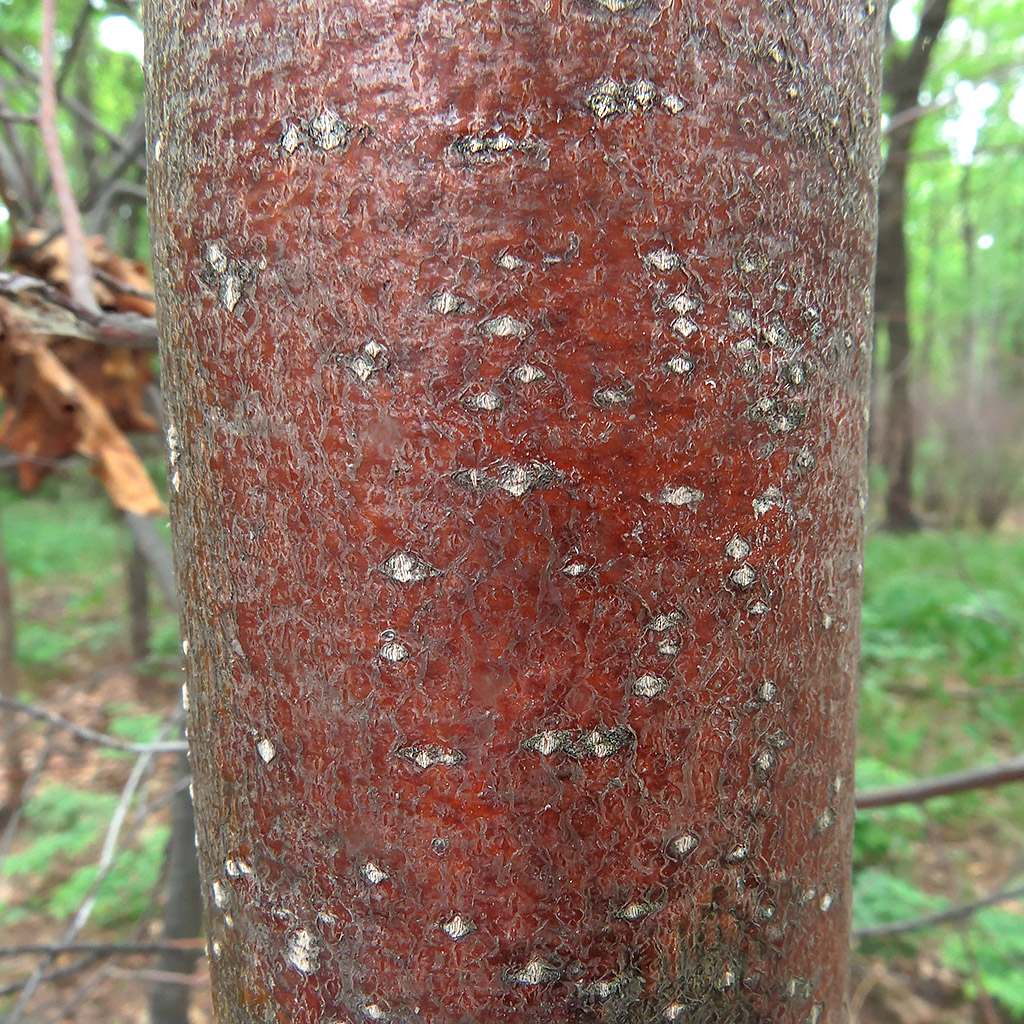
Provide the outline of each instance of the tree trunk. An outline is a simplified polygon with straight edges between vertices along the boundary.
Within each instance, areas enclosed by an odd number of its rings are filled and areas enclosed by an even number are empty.
[[[876,165],[879,20],[873,2],[669,5],[646,0],[313,3],[215,2],[148,5],[151,213],[169,426],[172,509],[188,668],[193,774],[215,1001],[220,1022],[579,1021],[842,1022],[848,938],[853,750]]]
[[[0,746],[3,752],[4,784],[0,806],[0,830],[4,827],[11,816],[20,810],[28,774],[25,767],[24,748],[18,720],[12,712],[5,712],[0,722]],[[0,695],[13,700],[18,699],[16,642],[16,624],[13,596],[5,543],[0,528]]]
[[[915,427],[911,385],[912,343],[908,312],[908,258],[905,228],[906,182],[911,145],[920,112],[916,108],[932,50],[948,13],[949,0],[928,0],[915,38],[905,55],[891,58],[886,69],[885,90],[892,100],[886,157],[879,181],[878,222],[878,253],[876,269],[876,324],[885,330],[888,345],[886,368],[889,386],[886,414],[885,462],[887,473],[884,528],[894,531],[914,531],[921,526],[913,507],[913,473],[915,449]]]
[[[163,922],[163,939],[197,938],[201,933],[202,919],[199,872],[195,845],[195,829],[191,793],[183,784],[173,799],[171,831],[166,851],[166,892]],[[149,995],[149,1024],[188,1024],[191,989],[190,984],[162,979],[151,984]],[[199,955],[187,951],[168,949],[162,951],[156,964],[158,971],[186,976],[194,971]],[[183,757],[179,765],[178,785],[189,777],[189,764]]]
[[[151,627],[149,602],[148,563],[139,542],[133,537],[131,547],[127,557],[126,578],[127,606],[132,657],[135,662],[141,662],[150,655]]]

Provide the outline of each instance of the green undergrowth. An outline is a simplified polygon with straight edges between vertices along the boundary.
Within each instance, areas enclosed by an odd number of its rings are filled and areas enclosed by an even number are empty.
[[[10,926],[39,913],[59,921],[74,915],[89,894],[97,875],[96,861],[118,797],[112,792],[98,792],[56,783],[37,790],[26,804],[18,846],[4,861],[3,875],[19,898],[0,903],[0,926]],[[159,823],[145,826],[119,848],[112,865],[97,890],[91,921],[96,927],[107,928],[134,923],[144,915],[159,877],[169,828]],[[125,831],[134,833],[129,816]]]
[[[872,535],[867,541],[857,786],[865,790],[987,764],[1022,750],[1024,729],[1024,536],[924,532],[910,536]],[[0,514],[18,611],[18,654],[23,690],[29,698],[36,689],[128,658],[123,566],[130,546],[127,534],[94,478],[83,465],[47,481],[35,496],[17,495],[7,479],[0,484]],[[1008,865],[1024,860],[1024,785],[1018,784],[859,813],[855,841],[854,922],[864,928],[930,915],[1013,882]],[[27,808],[25,828],[2,873],[21,892],[18,901],[0,905],[0,924],[33,913],[60,919],[74,910],[90,884],[116,792],[95,792],[65,782],[40,788]],[[936,926],[889,939],[862,941],[860,950],[883,955],[936,954],[964,976],[967,994],[981,987],[1024,1022],[1024,920],[1019,903],[990,908],[957,925]],[[159,874],[166,831],[161,826],[142,829],[120,856],[93,915],[97,923],[127,922],[141,914]],[[107,732],[140,742],[155,739],[164,715],[127,701],[105,707]],[[156,656],[178,654],[177,624],[153,593],[153,649]],[[158,457],[150,465],[155,479],[163,479]]]
[[[104,732],[135,743],[156,740],[171,707],[154,709],[158,695],[139,703],[90,697],[96,683],[91,674],[131,660],[125,572],[132,541],[124,524],[85,463],[73,463],[47,479],[31,496],[18,493],[9,474],[0,479],[0,521],[14,600],[18,681],[23,700],[45,699],[59,713],[61,688],[70,684],[86,702],[100,700]],[[43,918],[62,922],[75,913],[96,880],[96,864],[120,790],[112,780],[124,776],[109,770],[110,762],[131,760],[136,755],[105,749],[94,772],[82,768],[43,778],[26,803],[15,843],[0,868],[0,929]],[[159,817],[138,820],[134,807],[129,810],[113,865],[97,891],[90,924],[100,929],[120,928],[137,923],[150,907],[162,869],[168,829]],[[169,680],[180,675],[172,660],[180,655],[176,617],[165,607],[155,586],[150,587],[151,661],[136,666],[143,678]],[[154,481],[161,481],[160,459],[147,459]],[[177,695],[177,686],[163,688],[164,693]]]
[[[0,522],[12,583],[17,633],[17,659],[23,686],[30,689],[36,685],[127,660],[129,656],[126,585],[126,565],[131,546],[130,535],[99,484],[83,462],[46,479],[35,494],[24,496],[14,488],[9,476],[0,481]],[[151,586],[152,655],[158,659],[178,654],[177,619],[165,607],[155,586]],[[150,466],[152,477],[159,481],[158,466]]]
[[[872,535],[866,551],[857,787],[860,791],[909,783],[921,777],[979,768],[1024,749],[1024,536],[974,533],[924,532],[908,536]],[[863,929],[929,916],[983,895],[1005,884],[1021,884],[1004,865],[1021,862],[1024,851],[1024,785],[1014,784],[858,813],[855,841],[854,927]],[[988,909],[956,924],[937,925],[895,937],[862,941],[862,951],[903,956],[927,948],[963,975],[968,997],[983,989],[1018,1020],[1024,1020],[1024,914],[1019,903]]]

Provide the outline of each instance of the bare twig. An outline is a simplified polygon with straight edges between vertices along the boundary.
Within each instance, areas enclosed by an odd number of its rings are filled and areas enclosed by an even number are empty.
[[[855,930],[853,934],[855,939],[880,938],[923,929],[937,925],[965,920],[980,910],[1017,899],[1024,898],[1024,885],[1003,889],[984,897],[943,911],[913,919],[881,925],[869,928]]]
[[[882,964],[876,962],[860,981],[855,990],[851,995],[849,1001],[849,1011],[852,1024],[860,1024],[860,1014],[867,997],[876,985],[884,969]]]
[[[19,224],[30,223],[43,208],[43,201],[34,178],[33,162],[27,151],[20,133],[5,116],[0,122],[0,132],[6,140],[7,146],[0,151],[0,168],[4,180],[0,182],[0,193],[10,209],[12,218]],[[0,93],[0,112],[6,115],[11,113]],[[34,118],[34,124],[39,122]]]
[[[919,103],[895,113],[889,121],[882,133],[884,137],[915,121],[919,120],[931,114],[946,109],[959,101],[957,96],[952,93],[942,100],[928,103]],[[974,81],[1001,81],[1019,72],[1022,66],[1019,62],[991,68],[984,73],[972,76]]]
[[[60,143],[57,124],[57,99],[54,50],[55,46],[56,0],[42,0],[42,27],[39,126],[68,246],[70,278],[69,288],[72,298],[83,307],[98,314],[91,268],[85,246],[85,237]]]
[[[81,122],[100,135],[121,152],[129,147],[124,139],[101,123],[85,106],[69,96],[61,96],[61,104]],[[34,70],[12,51],[0,43],[0,57],[6,62],[24,79],[33,87],[39,87],[39,77]]]
[[[14,454],[6,452],[0,455],[0,471],[15,468],[22,464],[45,466],[57,472],[64,470],[73,462],[80,461],[81,457],[76,455],[64,458],[52,458],[22,453]]]
[[[920,802],[936,797],[982,788],[992,787],[1024,779],[1024,754],[991,766],[916,781],[905,785],[888,787],[856,794],[856,805],[858,809],[864,809]]]
[[[150,290],[145,290],[134,287],[122,282],[98,266],[94,271],[96,277],[111,291],[119,294],[151,301],[155,299],[154,293]]]
[[[145,154],[145,124],[144,113],[141,109],[126,132],[126,149],[112,169],[92,186],[82,202],[82,211],[87,212],[96,212],[97,216],[101,219],[114,194],[118,192],[124,175]]]
[[[1018,156],[1024,149],[1024,143],[1017,141],[1013,142],[987,144],[976,146],[973,151],[974,155],[998,156],[1003,155]],[[906,154],[901,158],[903,163],[915,163],[923,161],[949,161],[951,157],[950,146],[924,150],[919,150]]]
[[[89,947],[96,947],[74,962],[65,966],[46,973],[43,977],[41,983],[62,980],[89,968],[109,956],[150,954],[157,953],[171,944],[166,941],[162,943],[145,943],[151,948],[144,950],[130,948],[140,943],[114,944],[76,944],[65,949],[65,954]],[[0,998],[16,994],[24,989],[29,979],[24,978],[0,987]],[[199,985],[205,983],[204,979],[186,975],[178,983],[183,984]],[[200,939],[197,947],[189,952],[200,957],[205,956],[205,947]],[[44,952],[37,948],[26,950],[26,954]],[[154,974],[166,972],[146,971],[138,974]],[[0,949],[0,957],[5,956],[4,952]]]
[[[87,742],[107,748],[138,754],[180,753],[188,749],[186,742],[177,740],[149,743],[138,743],[123,740],[74,723],[37,705],[25,703],[0,694],[0,707],[24,714],[37,720],[46,722],[57,728],[70,733]]]
[[[62,94],[64,84],[85,39],[93,11],[93,4],[87,0],[82,6],[73,31],[70,43],[63,56],[59,73],[56,80],[56,92],[58,97]]]
[[[136,791],[154,756],[152,752],[147,751],[138,755],[120,796],[109,823],[97,864],[95,877],[74,917],[63,933],[58,945],[65,946],[73,942],[90,917],[96,903],[99,892],[113,866],[120,834]],[[6,1024],[19,1024],[27,1006],[57,954],[51,953],[36,969],[28,980],[17,1001],[6,1020]],[[164,737],[171,728],[180,724],[180,713],[161,731]]]
[[[44,773],[57,744],[57,738],[60,732],[59,726],[51,724],[41,750],[23,789],[23,801],[27,803]],[[129,666],[117,665],[96,671],[64,688],[63,695],[65,699],[83,690],[89,692],[113,671],[120,671]],[[0,834],[0,870],[13,842],[23,809],[19,809],[7,822]]]
[[[118,955],[156,954],[169,950],[202,954],[205,950],[204,940],[197,938],[180,938],[146,941],[112,942],[79,942],[29,943],[5,946],[0,946],[0,959],[28,955],[43,955],[55,957],[70,953],[87,954],[104,957]]]
[[[109,976],[120,977],[159,984],[194,987],[203,987],[209,984],[209,978],[185,973],[168,971],[152,968],[124,968],[109,964],[104,970]]]
[[[42,984],[64,979],[89,968],[102,959],[102,955],[89,954],[66,966],[46,973],[41,980]],[[30,978],[23,979],[0,986],[0,998],[16,994],[24,989]]]

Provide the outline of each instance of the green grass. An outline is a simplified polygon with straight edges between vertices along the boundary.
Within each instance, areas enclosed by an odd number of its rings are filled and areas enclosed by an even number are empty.
[[[1024,717],[1024,547],[1023,537],[933,533],[902,537],[879,535],[870,537],[865,562],[862,674],[860,709],[860,754],[913,774],[966,768],[1019,749]]]
[[[0,903],[0,925],[11,925],[36,912],[60,920],[76,912],[96,879],[96,856],[118,797],[113,793],[89,791],[57,784],[44,787],[33,795],[24,810],[24,825],[18,849],[7,857],[4,866],[5,877],[24,883],[18,903]],[[111,869],[98,889],[92,922],[100,928],[135,922],[144,914],[160,872],[169,829],[162,825],[149,825],[142,830],[134,843],[118,851]]]
[[[872,535],[866,553],[857,787],[864,790],[989,763],[1024,748],[1024,536],[926,532],[908,536]],[[854,926],[866,927],[924,916],[994,888],[996,881],[966,884],[967,868],[981,856],[999,864],[1007,850],[1024,855],[1024,784],[858,813],[855,841]],[[982,986],[1018,1019],[1024,1019],[1024,916],[1010,908],[993,908],[958,927],[946,926],[866,944],[864,949],[892,956],[928,948],[965,977],[969,996]],[[957,879],[955,892],[935,891],[934,879],[921,875],[922,855],[941,846],[942,860]]]
[[[83,462],[47,479],[35,494],[26,496],[16,491],[7,477],[0,485],[0,520],[11,577],[17,626],[17,655],[23,682],[30,690],[34,685],[128,658],[125,566],[131,543],[127,531],[99,484]],[[177,653],[177,624],[152,586],[151,607],[154,656],[172,656]]]
[[[973,683],[1020,675],[1024,637],[1024,538],[998,535],[926,532],[904,538],[878,534],[869,538],[865,564],[865,592],[863,616],[863,655],[865,668],[882,667],[891,678],[919,676],[923,669],[931,675],[952,674]]]

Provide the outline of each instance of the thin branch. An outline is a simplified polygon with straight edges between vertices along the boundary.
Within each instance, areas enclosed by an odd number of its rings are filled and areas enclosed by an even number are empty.
[[[939,111],[946,109],[956,101],[957,97],[953,96],[943,101],[916,105],[895,114],[889,119],[881,133],[883,138],[889,136],[903,127]]]
[[[3,170],[5,180],[0,183],[0,191],[11,210],[11,216],[22,223],[29,223],[43,210],[44,204],[34,178],[33,162],[26,150],[20,133],[6,117],[0,120],[0,131],[8,143],[2,154],[5,158],[0,164],[6,164]],[[0,112],[9,113],[3,94],[0,92]],[[12,202],[12,189],[17,191],[16,202]],[[12,180],[13,175],[17,177],[17,181]]]
[[[882,133],[883,137],[889,135],[903,127],[931,114],[948,108],[958,101],[957,96],[952,92],[944,99],[922,104],[918,103],[900,110],[893,114]],[[998,82],[1018,73],[1024,66],[1018,62],[993,67],[982,73],[976,74],[965,80],[971,82],[979,81]]]
[[[60,731],[58,726],[51,726],[48,730],[43,744],[24,788],[23,799],[27,803],[44,773],[57,745],[56,741]],[[120,665],[112,667],[106,667],[90,674],[84,678],[65,686],[63,693],[64,699],[84,691],[89,692],[113,671],[119,671],[127,666]],[[0,834],[0,871],[11,847],[24,809],[20,808],[10,817]]]
[[[77,961],[64,967],[46,973],[41,980],[42,984],[64,979],[91,967],[104,957],[101,955],[91,954],[81,958]],[[31,978],[23,978],[23,979],[0,986],[0,998],[16,994],[24,989]]]
[[[63,56],[60,70],[56,80],[56,90],[58,97],[62,94],[65,81],[72,67],[87,33],[93,10],[92,0],[86,0],[81,9],[73,31],[71,41]]]
[[[1007,155],[1017,157],[1024,149],[1024,142],[1019,141],[1001,143],[979,144],[972,151],[972,159],[981,156],[1000,156]],[[947,159],[952,161],[952,152],[948,146],[944,148],[913,151],[905,159],[911,163],[919,161]]]
[[[142,743],[126,741],[74,723],[37,705],[25,703],[0,694],[0,707],[26,715],[37,720],[42,721],[95,745],[126,752],[140,754],[180,753],[187,750],[187,742],[178,740],[148,743]]]
[[[0,946],[0,959],[28,955],[43,955],[55,957],[69,953],[87,954],[101,956],[152,954],[170,950],[194,953],[205,953],[205,940],[195,938],[181,938],[147,941],[119,942],[103,942],[29,943],[5,946]]]
[[[97,211],[101,215],[119,189],[122,178],[145,153],[145,124],[144,111],[140,110],[126,134],[126,149],[110,171],[101,179],[94,183],[82,202],[82,211],[87,212]]]
[[[80,121],[105,139],[113,146],[122,151],[128,148],[126,141],[104,125],[81,103],[69,96],[63,96],[59,102]],[[39,77],[35,71],[13,52],[0,43],[0,57],[5,61],[20,75],[34,87],[39,88]],[[139,160],[140,166],[144,163]]]
[[[919,803],[935,797],[995,786],[1024,779],[1024,753],[1011,759],[991,766],[920,780],[904,785],[881,788],[856,794],[856,805],[859,810],[909,803]]]
[[[982,909],[1024,897],[1024,885],[1000,890],[987,896],[943,911],[913,919],[854,930],[853,937],[858,940],[891,936],[966,919]]]
[[[124,202],[139,205],[145,205],[148,201],[148,194],[145,185],[123,180],[119,180],[112,189],[112,194],[119,196]]]
[[[136,288],[120,281],[102,268],[96,267],[94,271],[96,277],[111,291],[119,294],[154,302],[155,297],[153,291]]]
[[[79,305],[94,312],[99,312],[81,219],[75,200],[59,138],[57,122],[57,98],[54,60],[56,12],[56,0],[42,0],[42,28],[39,126],[68,246],[69,264],[69,290],[72,297]]]
[[[73,919],[62,935],[59,944],[63,946],[73,942],[88,920],[94,908],[101,888],[114,864],[118,841],[133,798],[154,755],[149,751],[138,755],[111,817],[97,864],[94,878]],[[25,1009],[57,954],[49,954],[30,976],[15,1005],[7,1017],[6,1024],[18,1024],[22,1020]],[[162,731],[164,736],[173,725],[169,725]],[[180,720],[180,714],[175,716],[174,725]]]
[[[44,466],[58,473],[65,471],[72,465],[85,459],[77,454],[63,458],[53,458],[27,454],[14,454],[4,449],[0,457],[0,471],[15,469],[22,464]]]
[[[121,977],[137,981],[199,988],[209,986],[209,978],[186,973],[168,971],[152,968],[125,968],[112,965],[106,965],[104,971],[108,976]]]

